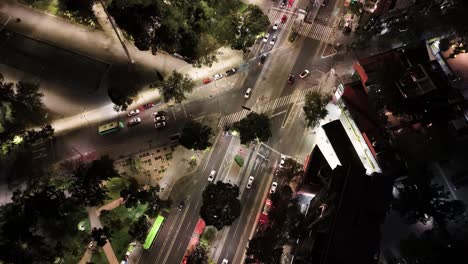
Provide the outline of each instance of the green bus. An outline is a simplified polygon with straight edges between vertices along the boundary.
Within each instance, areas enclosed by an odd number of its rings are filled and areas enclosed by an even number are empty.
[[[117,121],[109,123],[99,126],[98,131],[100,135],[102,135],[107,134],[112,132],[117,131],[122,128],[124,128],[124,126],[123,122]]]
[[[143,243],[143,248],[146,249],[152,248],[151,247],[154,241],[157,237],[161,228],[165,221],[165,219],[163,216],[159,215],[156,219],[147,236],[144,245]]]

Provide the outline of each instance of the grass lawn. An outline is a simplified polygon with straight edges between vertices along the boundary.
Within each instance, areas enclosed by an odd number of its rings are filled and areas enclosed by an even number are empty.
[[[108,190],[109,190],[108,195],[110,198],[104,202],[105,204],[115,200],[121,197],[120,195],[120,191],[124,188],[126,187],[129,182],[128,178],[120,177],[118,178],[113,178],[106,183],[106,186]]]

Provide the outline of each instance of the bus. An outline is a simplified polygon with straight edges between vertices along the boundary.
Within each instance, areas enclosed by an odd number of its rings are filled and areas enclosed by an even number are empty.
[[[109,123],[99,126],[98,131],[100,135],[102,135],[107,134],[112,132],[117,131],[122,128],[124,127],[124,125],[123,123],[119,121],[117,121]]]
[[[149,232],[145,240],[145,243],[143,244],[143,248],[147,250],[147,249],[151,248],[152,245],[154,241],[157,237],[161,228],[165,221],[165,219],[163,216],[159,215],[154,222],[154,223]]]

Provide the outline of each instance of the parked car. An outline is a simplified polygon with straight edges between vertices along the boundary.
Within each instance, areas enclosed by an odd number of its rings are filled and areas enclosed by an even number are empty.
[[[166,126],[166,122],[162,121],[164,122],[156,122],[154,126],[154,127],[160,129],[158,128],[162,128]]]
[[[260,57],[260,64],[264,64],[265,61],[267,56],[266,54],[262,54]]]
[[[271,186],[270,191],[271,194],[276,192],[277,186],[278,185],[277,182],[273,182]]]
[[[306,69],[305,71],[304,69],[304,71],[300,73],[299,77],[302,79],[303,79],[310,74],[310,71]]]
[[[264,36],[262,41],[266,43],[266,41],[267,43],[270,36],[269,32],[268,34],[267,32],[265,36]]]
[[[227,259],[223,259],[222,264],[228,264],[229,261]]]
[[[133,118],[129,120],[128,124],[129,128],[130,126],[134,126],[140,123],[141,123],[141,118],[137,117],[135,118]]]
[[[294,0],[289,0],[288,3],[288,8],[291,8],[294,2]]]
[[[211,82],[213,80],[210,78],[206,78],[202,80],[203,84],[207,84]]]
[[[293,74],[289,74],[288,79],[288,84],[293,84],[294,82],[294,75]]]
[[[166,117],[164,116],[157,116],[154,118],[154,122],[161,122],[166,120]]]
[[[143,107],[145,110],[152,108],[154,105],[153,103],[146,103],[148,104],[144,104]]]
[[[225,72],[226,76],[229,76],[235,74],[237,70],[236,68],[231,68],[233,69],[230,69]]]
[[[250,96],[252,89],[253,88],[247,88],[247,89],[244,95],[244,98],[248,99]]]
[[[254,179],[254,177],[252,176],[250,176],[246,185],[247,190],[248,189],[251,189]]]
[[[281,1],[280,8],[284,8],[286,5],[283,1],[282,3]]]
[[[208,182],[213,182],[216,176],[216,171],[214,170],[212,170],[209,175],[208,178]]]
[[[214,75],[213,76],[214,80],[218,80],[223,78],[224,77],[223,74],[218,73]]]
[[[273,30],[277,30],[279,25],[279,22],[275,22],[272,28]]]
[[[140,112],[140,110],[139,109],[136,109],[129,111],[127,115],[129,116],[127,117],[131,117],[139,114]]]
[[[154,112],[153,115],[156,116],[166,116],[166,112],[161,110],[161,111]]]
[[[279,167],[282,168],[283,168],[285,164],[286,156],[281,154],[280,156]]]

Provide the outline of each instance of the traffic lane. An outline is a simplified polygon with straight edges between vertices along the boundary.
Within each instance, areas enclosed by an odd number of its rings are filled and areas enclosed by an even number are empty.
[[[229,244],[225,245],[220,256],[220,261],[223,256],[233,263],[241,263],[244,258],[243,254],[244,250],[247,245],[251,231],[255,228],[255,222],[257,218],[257,213],[263,205],[263,194],[269,189],[272,169],[271,163],[265,162],[267,165],[259,167],[256,171],[252,173],[257,180],[256,185],[252,186],[252,189],[248,191],[241,201],[241,203],[246,205],[237,221],[235,228],[231,228],[228,233]]]
[[[104,135],[99,135],[98,128],[101,124],[88,124],[87,126],[62,134],[57,135],[54,144],[55,156],[61,160],[67,159],[77,155],[77,151],[83,153],[96,151],[106,153],[113,149],[119,149],[120,155],[127,155],[141,150],[163,145],[170,143],[169,136],[180,131],[184,123],[180,121],[186,119],[181,112],[174,115],[166,109],[166,127],[159,129],[154,128],[154,118],[152,113],[160,109],[152,108],[142,112],[136,116],[141,118],[141,123],[132,127],[126,127],[118,131]],[[116,112],[116,120],[121,120],[126,126],[129,119],[124,112],[118,118]],[[78,150],[74,152],[73,148]]]

